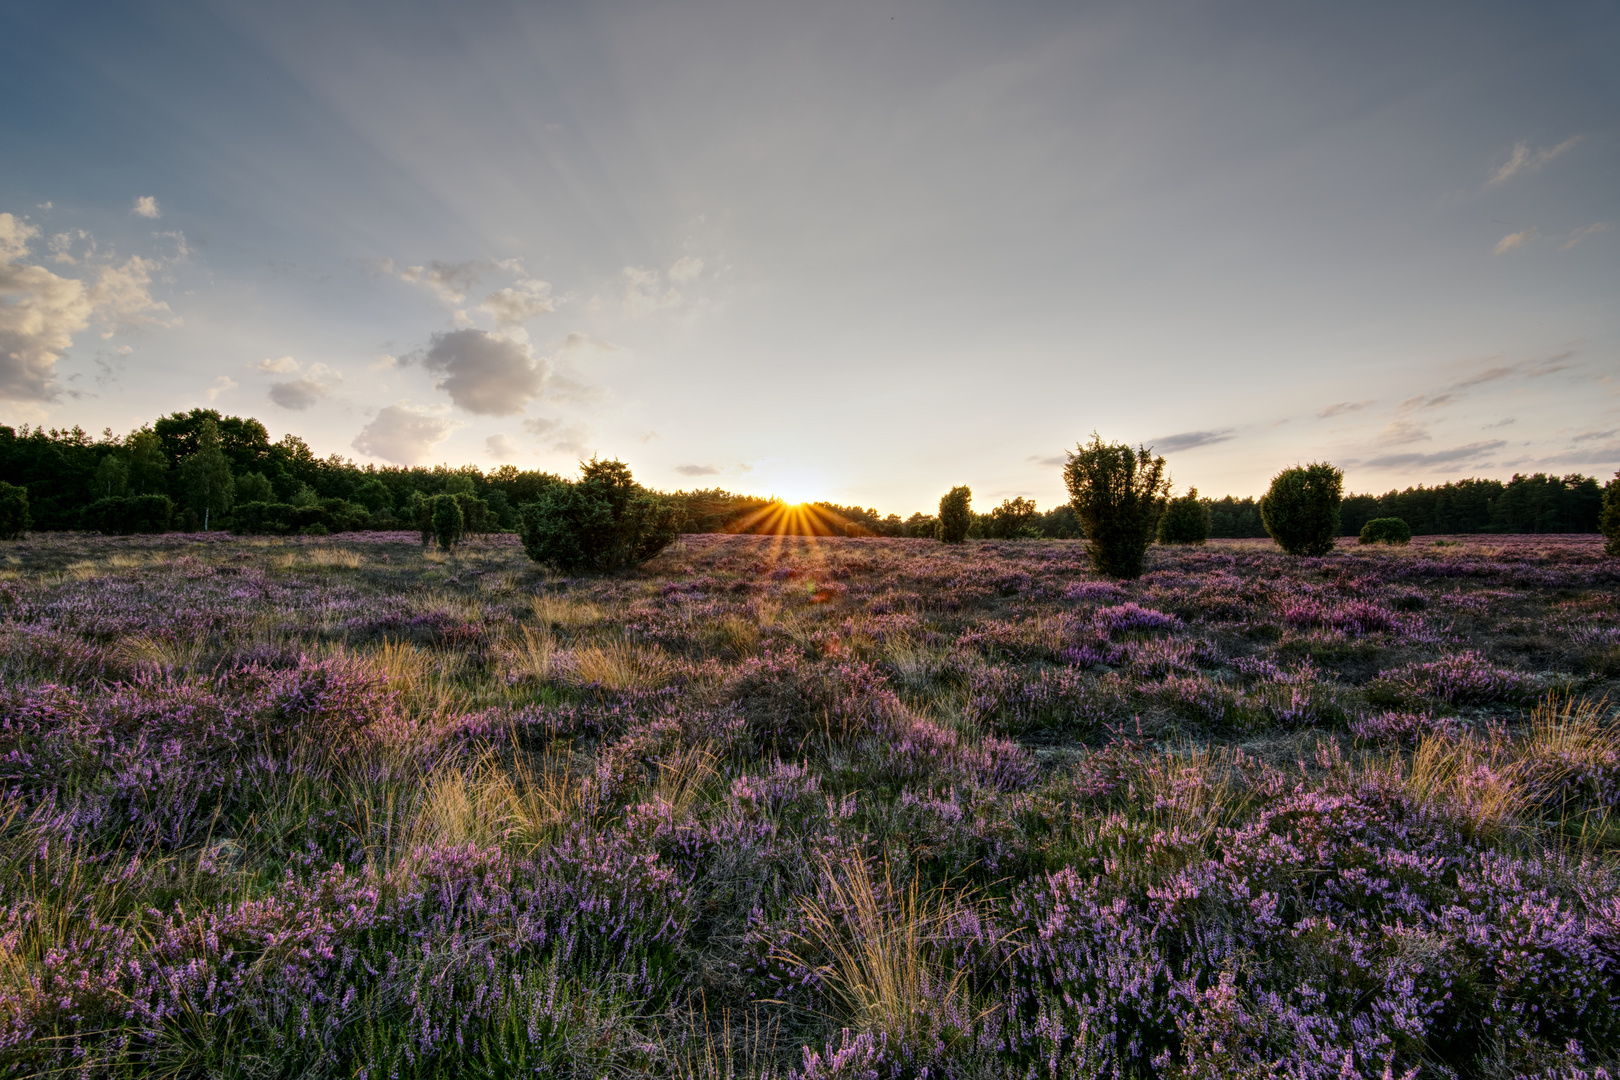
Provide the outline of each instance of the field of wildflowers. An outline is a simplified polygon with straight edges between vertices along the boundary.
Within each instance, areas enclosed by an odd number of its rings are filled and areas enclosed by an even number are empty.
[[[1150,551],[1146,576],[1122,585],[1091,574],[1080,543],[689,536],[632,575],[564,578],[536,568],[510,536],[474,540],[450,555],[421,548],[412,533],[305,539],[43,535],[0,549],[0,1067],[6,1075],[732,1077],[1596,1077],[1620,1073],[1620,744],[1620,569],[1595,536],[1437,540],[1296,559],[1253,540]]]

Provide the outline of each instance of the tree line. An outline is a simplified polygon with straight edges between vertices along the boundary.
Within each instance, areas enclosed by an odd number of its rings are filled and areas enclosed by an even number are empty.
[[[108,430],[94,438],[82,430],[0,426],[0,482],[20,490],[34,530],[92,529],[112,534],[226,528],[239,533],[318,533],[370,529],[430,528],[434,498],[452,495],[462,516],[462,531],[518,530],[520,508],[569,483],[557,474],[505,465],[487,473],[475,466],[408,467],[360,465],[337,454],[320,458],[295,434],[273,442],[259,420],[195,409],[174,413],[122,436]],[[1595,477],[1535,474],[1507,480],[1469,479],[1342,498],[1338,535],[1357,535],[1369,520],[1400,517],[1415,535],[1454,533],[1588,533],[1598,531],[1604,489]],[[945,526],[940,514],[884,515],[873,509],[821,501],[789,510],[776,501],[715,488],[665,494],[681,532],[752,532],[935,538]],[[1009,498],[986,513],[975,512],[958,494],[943,512],[966,539],[1079,538],[1086,532],[1071,501],[1043,511],[1029,498]],[[1257,498],[1196,499],[1208,513],[1211,538],[1267,537]]]

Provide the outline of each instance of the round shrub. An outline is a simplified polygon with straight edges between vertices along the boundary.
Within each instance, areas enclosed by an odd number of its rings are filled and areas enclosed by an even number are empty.
[[[1143,446],[1134,450],[1126,444],[1104,444],[1094,431],[1092,443],[1076,446],[1064,468],[1064,479],[1071,498],[1071,505],[1086,537],[1086,550],[1095,571],[1115,578],[1136,578],[1142,574],[1146,547],[1154,537],[1170,490],[1163,456],[1155,457]]]
[[[583,466],[580,481],[556,483],[544,490],[538,500],[522,506],[518,532],[529,558],[567,570],[615,571],[645,563],[674,541],[678,534],[679,512],[674,505],[634,483],[629,467],[618,460],[593,461]]]
[[[939,505],[938,538],[949,544],[964,542],[972,523],[971,502],[972,495],[971,490],[968,486],[956,486],[941,498]]]
[[[0,481],[0,539],[18,539],[29,529],[31,522],[27,488]]]
[[[1364,524],[1359,535],[1359,544],[1374,544],[1405,545],[1409,543],[1412,537],[1411,529],[1403,519],[1396,517],[1370,519]]]
[[[1183,497],[1170,500],[1159,522],[1156,540],[1162,544],[1203,544],[1208,540],[1212,527],[1212,517],[1210,509],[1199,499],[1197,489],[1193,488]]]
[[[456,495],[442,494],[434,497],[432,505],[432,526],[435,539],[441,548],[448,549],[452,547],[462,539],[465,525],[465,519]]]
[[[1273,478],[1270,488],[1260,502],[1261,518],[1269,535],[1287,553],[1299,556],[1321,556],[1333,550],[1339,530],[1343,482],[1343,472],[1326,462],[1284,469]]]

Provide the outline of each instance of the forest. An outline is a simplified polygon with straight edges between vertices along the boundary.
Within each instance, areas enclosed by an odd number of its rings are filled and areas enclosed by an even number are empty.
[[[199,408],[166,416],[123,437],[108,430],[94,438],[82,430],[0,426],[0,481],[26,490],[34,531],[88,530],[123,535],[223,527],[239,533],[319,534],[413,527],[424,497],[454,493],[463,503],[472,531],[512,531],[519,508],[563,480],[556,474],[504,465],[486,472],[473,465],[418,467],[360,465],[337,454],[322,458],[294,433],[272,442],[262,422]],[[1502,480],[1470,479],[1374,494],[1348,494],[1342,502],[1341,535],[1356,536],[1367,520],[1399,516],[1416,535],[1597,533],[1603,487],[1592,476],[1534,474]],[[875,509],[818,502],[796,513],[783,513],[779,502],[766,497],[706,489],[666,494],[681,512],[681,532],[932,537],[938,521],[934,514],[884,515]],[[1016,498],[971,517],[968,536],[982,539],[1077,538],[1083,531],[1067,503],[1042,511],[1030,499]],[[1228,496],[1201,500],[1209,508],[1212,538],[1265,538],[1256,498]],[[209,484],[195,461],[208,424],[217,434],[215,481]]]

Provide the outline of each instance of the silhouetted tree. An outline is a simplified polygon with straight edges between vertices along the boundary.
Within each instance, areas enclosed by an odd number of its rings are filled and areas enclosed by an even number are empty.
[[[972,490],[966,486],[955,486],[941,498],[939,505],[938,526],[938,538],[948,544],[960,543],[964,541],[973,522],[971,507]]]

